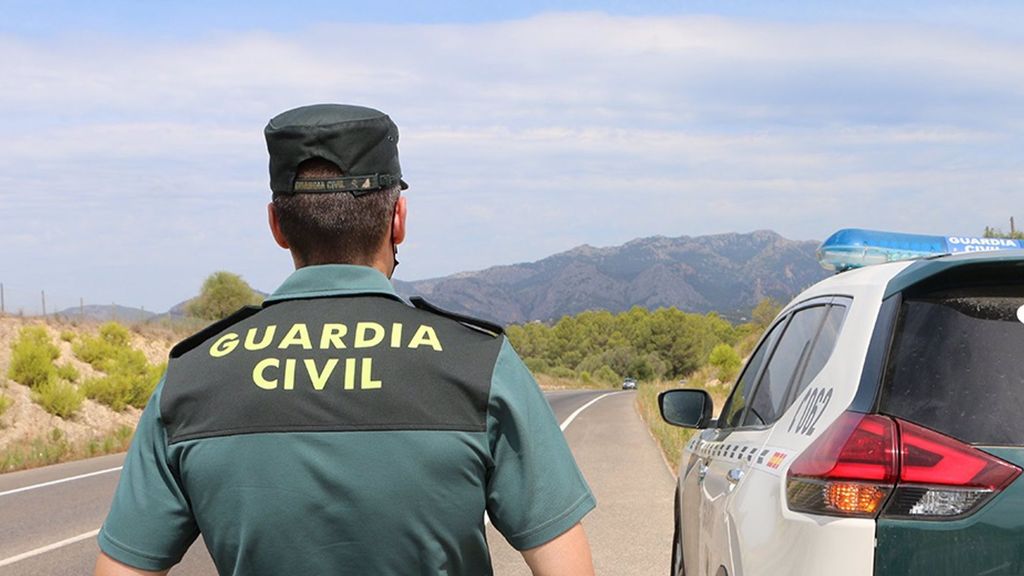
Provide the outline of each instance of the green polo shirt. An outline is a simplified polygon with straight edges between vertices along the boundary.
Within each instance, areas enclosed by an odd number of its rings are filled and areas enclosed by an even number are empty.
[[[221,574],[248,575],[313,574],[478,576],[492,573],[485,534],[485,515],[516,549],[527,549],[544,544],[575,525],[596,505],[543,394],[504,336],[400,301],[386,277],[368,267],[333,265],[302,268],[291,275],[263,306],[214,325],[174,348],[167,373],[140,418],[110,512],[98,537],[101,550],[118,561],[145,570],[163,570],[177,563],[200,532]]]

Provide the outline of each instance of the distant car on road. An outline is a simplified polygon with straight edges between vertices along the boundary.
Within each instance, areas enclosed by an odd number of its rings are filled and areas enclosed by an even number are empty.
[[[702,430],[684,449],[678,478],[671,576],[806,576],[1024,574],[1024,370],[1024,241],[933,236],[915,246],[915,237],[846,229],[831,237],[818,251],[824,265],[840,269],[854,268],[858,259],[877,262],[895,259],[889,250],[916,252],[917,260],[887,262],[846,271],[814,285],[791,301],[771,324],[748,361],[716,420],[708,393],[694,389],[670,390],[658,397],[664,419],[670,423]],[[939,245],[954,255],[928,256],[926,244]]]
[[[625,378],[622,384],[622,390],[637,390],[637,383],[635,379],[631,378]]]

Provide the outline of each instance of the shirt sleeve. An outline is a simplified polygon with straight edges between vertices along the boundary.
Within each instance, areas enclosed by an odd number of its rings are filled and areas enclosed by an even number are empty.
[[[487,516],[515,549],[523,550],[539,546],[557,537],[576,524],[597,504],[582,474],[579,470],[550,406],[528,370],[506,339],[498,356],[494,370],[488,408],[487,429],[493,463],[487,486]]]
[[[109,513],[98,536],[99,547],[107,555],[120,562],[142,570],[161,571],[177,564],[199,533],[187,499],[181,487],[178,476],[169,464],[166,434],[160,415],[159,404],[164,382],[161,381],[143,412],[127,455]]]

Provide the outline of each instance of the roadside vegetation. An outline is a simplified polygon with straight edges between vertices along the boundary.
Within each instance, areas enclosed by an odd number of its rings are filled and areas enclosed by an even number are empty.
[[[45,327],[40,325],[30,325],[22,328],[17,339],[12,346],[12,354],[8,375],[10,379],[29,387],[32,392],[32,399],[49,413],[64,419],[74,416],[81,408],[84,397],[82,393],[73,383],[79,376],[73,366],[55,364],[61,353],[52,341]]]
[[[0,473],[8,472],[60,463],[62,462],[111,454],[126,451],[130,443],[134,430],[131,426],[122,426],[110,433],[76,442],[71,442],[59,428],[52,428],[48,434],[38,436],[29,440],[16,443],[0,452]]]
[[[609,387],[620,384],[624,378],[631,377],[641,381],[671,380],[681,378],[706,363],[711,352],[718,344],[735,345],[748,331],[744,326],[735,327],[714,313],[703,315],[686,313],[674,308],[664,308],[652,311],[636,307],[626,312],[615,314],[605,311],[590,311],[562,318],[552,326],[537,322],[508,327],[507,333],[513,345],[534,373],[575,380],[583,384],[595,383]]]
[[[164,356],[171,343],[182,336],[178,327],[143,325],[129,327],[113,322],[99,326],[87,321],[74,322],[60,317],[45,321],[0,317],[0,334],[9,350],[0,351],[0,473],[124,451],[130,441],[139,414],[127,408],[144,406],[164,368],[163,364],[153,363],[142,350],[134,347],[133,342],[145,347],[154,358]]]
[[[13,343],[11,360],[7,375],[12,380],[34,389],[56,378],[57,372],[54,362],[60,355],[59,349],[53,344],[45,327],[38,325],[32,325],[21,328],[17,340]]]
[[[131,334],[127,328],[113,321],[101,326],[96,336],[82,336],[73,343],[72,348],[77,357],[105,375],[87,380],[81,385],[85,395],[118,411],[124,410],[128,406],[142,408],[154,390],[167,364],[151,365],[143,353],[131,347]]]
[[[663,453],[674,475],[678,470],[683,449],[696,432],[667,424],[661,417],[657,398],[661,392],[675,388],[697,388],[706,390],[712,398],[716,417],[726,401],[745,358],[749,357],[764,331],[781,309],[781,305],[773,300],[765,299],[757,305],[751,315],[752,321],[745,326],[743,337],[727,351],[717,346],[709,356],[708,362],[679,381],[660,381],[638,388],[637,408]]]
[[[190,316],[207,321],[215,321],[226,317],[244,306],[251,305],[259,305],[264,299],[244,281],[241,276],[227,271],[218,271],[207,277],[203,284],[199,295],[186,304],[186,311]]]
[[[4,414],[10,406],[12,402],[4,393],[0,393],[0,418],[2,418]],[[0,420],[0,428],[4,424]]]
[[[652,311],[638,308],[616,315],[606,312],[586,312],[573,317],[566,317],[552,326],[536,323],[509,327],[508,332],[510,339],[543,388],[618,388],[624,378],[633,377],[638,380],[637,409],[661,448],[672,470],[677,471],[683,448],[695,432],[669,425],[661,419],[657,397],[664,390],[684,387],[704,389],[712,396],[716,412],[721,409],[742,366],[743,359],[749,356],[761,335],[780,310],[780,303],[765,298],[751,311],[751,322],[735,326],[713,314],[701,315],[685,313],[671,308]]]

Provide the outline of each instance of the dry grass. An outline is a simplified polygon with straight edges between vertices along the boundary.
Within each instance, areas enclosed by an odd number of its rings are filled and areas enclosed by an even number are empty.
[[[684,446],[697,431],[667,424],[661,417],[658,402],[658,395],[664,391],[676,388],[701,388],[707,390],[712,397],[716,413],[723,405],[731,388],[731,383],[723,384],[709,376],[715,372],[715,368],[707,366],[690,375],[686,380],[686,384],[674,381],[663,381],[639,385],[636,402],[638,411],[649,427],[652,435],[659,445],[673,472],[677,471]]]
[[[121,426],[112,432],[77,441],[69,441],[60,429],[54,427],[48,434],[18,441],[10,444],[0,451],[0,473],[4,473],[80,459],[126,451],[129,446],[134,429],[129,426]]]

